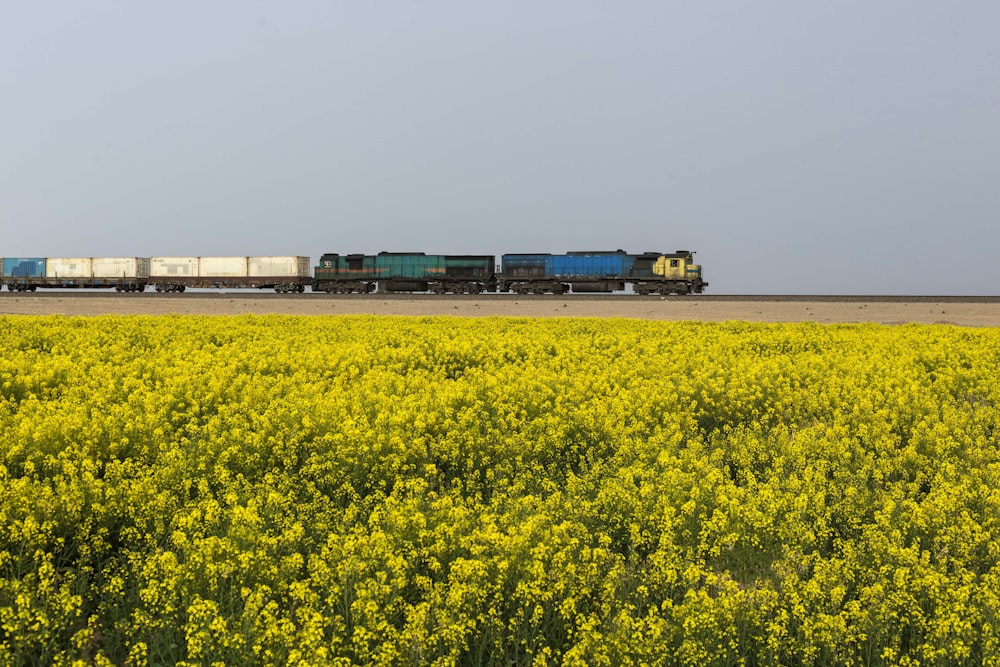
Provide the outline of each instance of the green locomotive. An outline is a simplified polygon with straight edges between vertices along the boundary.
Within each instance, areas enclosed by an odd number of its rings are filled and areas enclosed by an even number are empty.
[[[474,294],[497,291],[495,255],[430,255],[422,253],[396,253],[382,252],[376,255],[351,254],[345,255],[330,253],[322,255],[319,264],[314,270],[313,291],[341,293],[356,293],[429,292],[441,294]]]

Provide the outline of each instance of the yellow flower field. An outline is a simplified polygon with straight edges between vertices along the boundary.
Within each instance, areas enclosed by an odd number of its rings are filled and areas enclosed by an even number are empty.
[[[658,322],[627,320],[249,316],[243,317],[0,317],[0,665],[335,665],[368,664],[1000,665],[1000,330],[962,327]]]

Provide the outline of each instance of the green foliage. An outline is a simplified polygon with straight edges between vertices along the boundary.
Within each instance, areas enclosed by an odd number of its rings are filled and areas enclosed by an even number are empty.
[[[933,326],[709,324],[626,321],[352,317],[100,317],[0,317],[0,664],[300,665],[647,664],[680,665],[1000,665],[1000,569],[999,330]]]

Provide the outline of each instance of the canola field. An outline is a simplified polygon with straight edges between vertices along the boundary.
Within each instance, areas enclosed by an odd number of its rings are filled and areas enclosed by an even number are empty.
[[[90,318],[0,316],[0,665],[623,665],[1000,665],[1000,330],[956,327],[445,318],[114,316]]]

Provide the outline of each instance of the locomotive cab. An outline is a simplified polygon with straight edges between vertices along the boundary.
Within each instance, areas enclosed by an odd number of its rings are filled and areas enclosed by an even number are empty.
[[[693,252],[680,250],[673,253],[659,256],[653,266],[654,275],[661,276],[665,279],[674,280],[688,280],[701,277],[701,266],[693,262]]]

